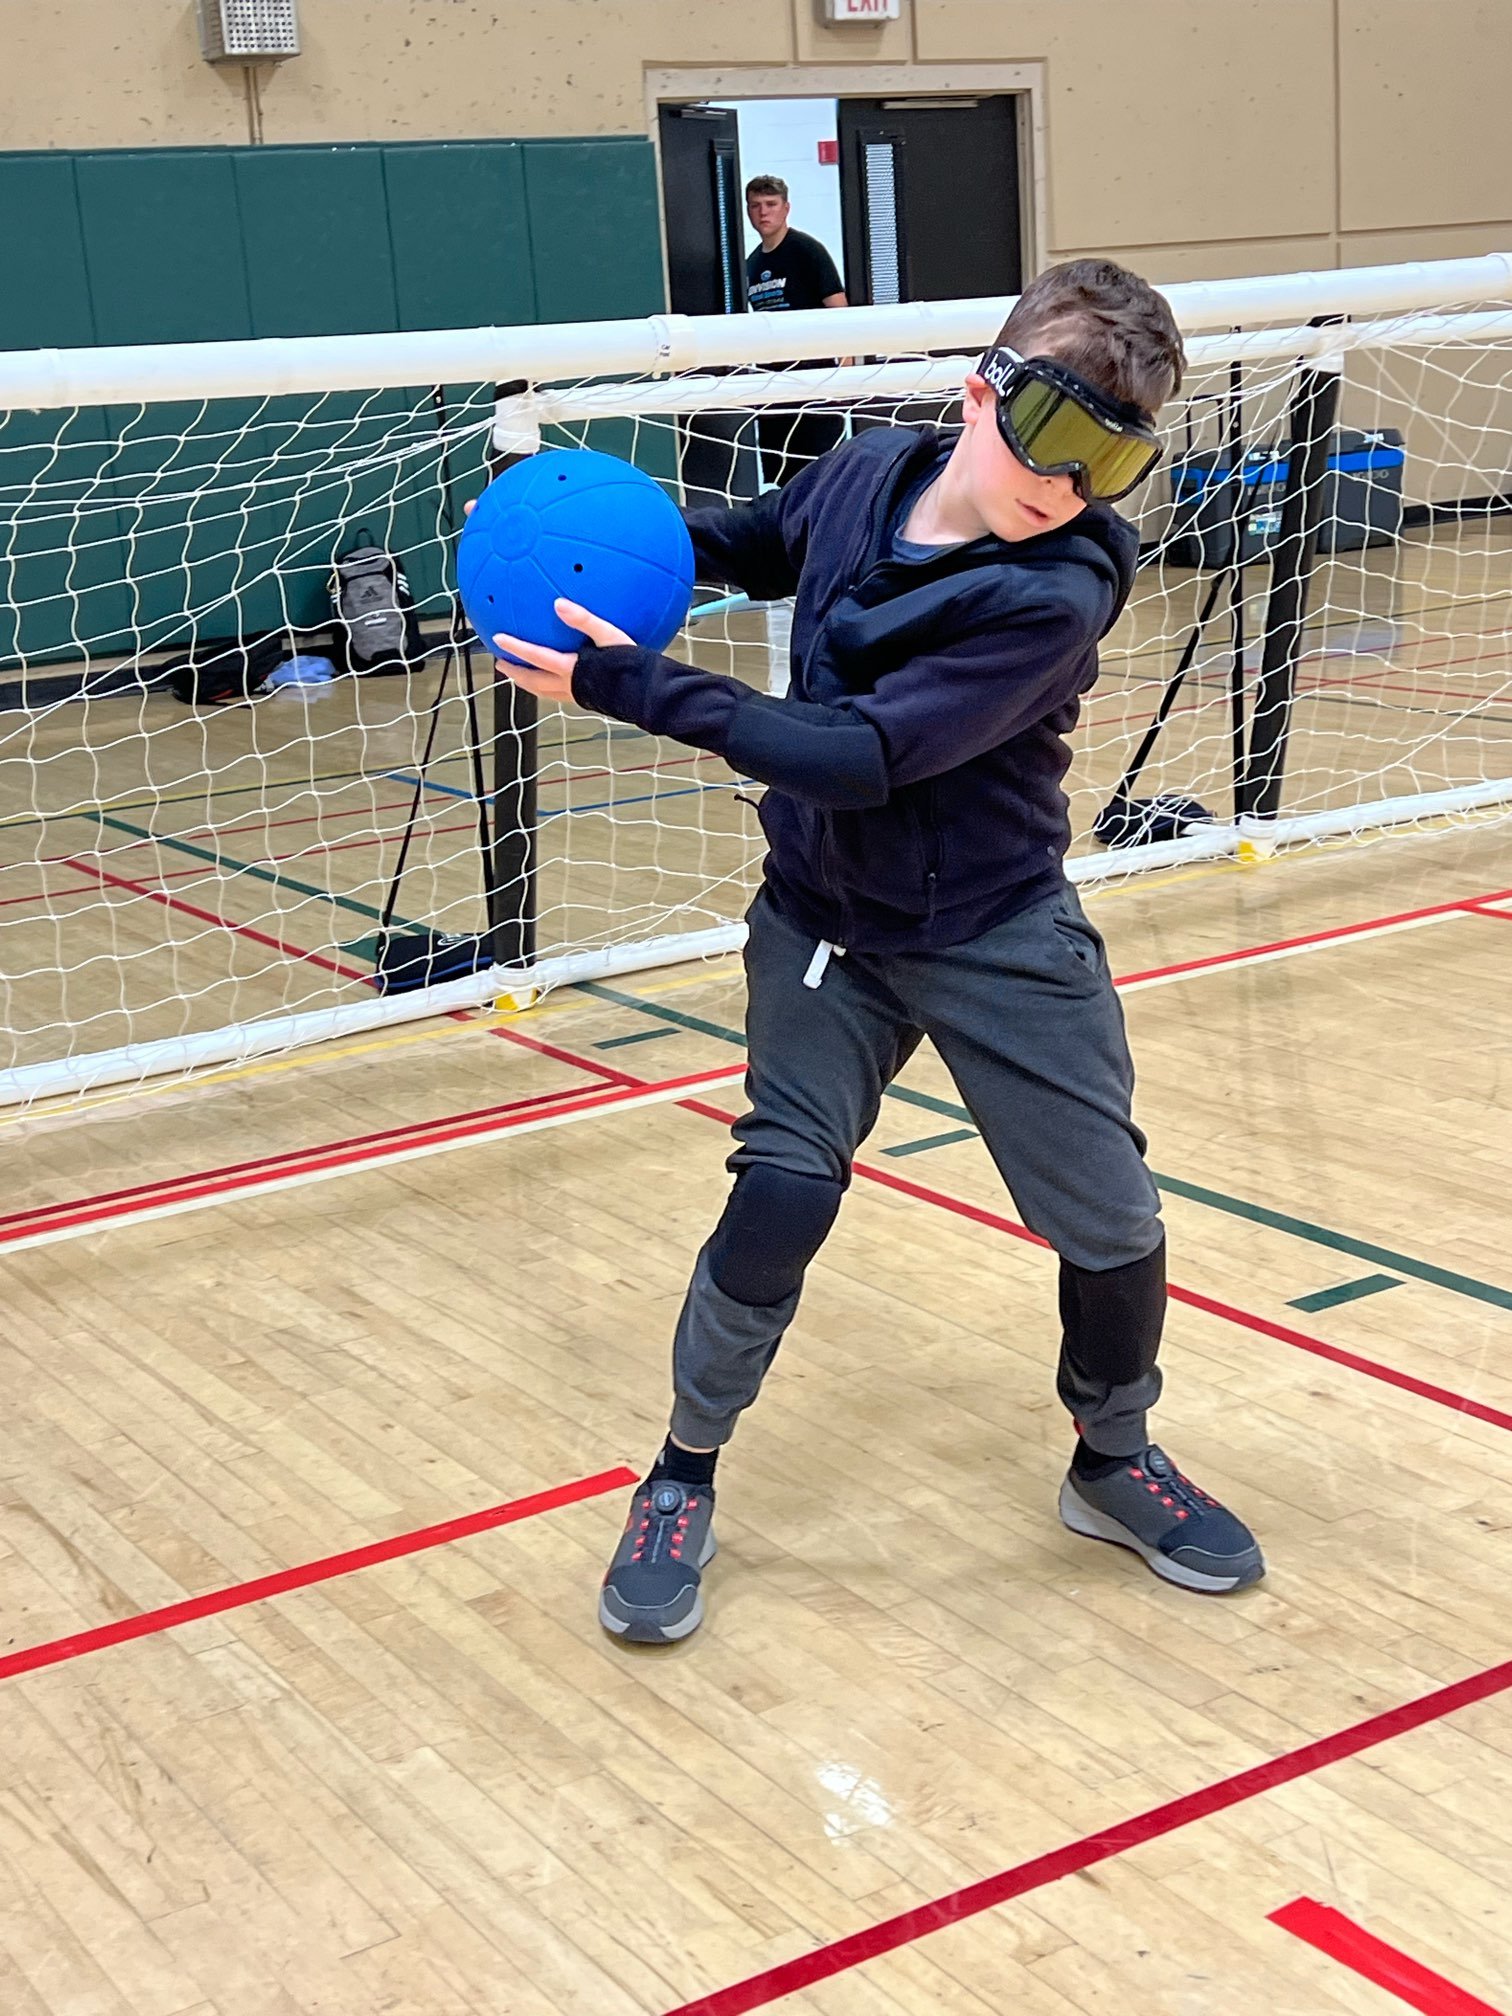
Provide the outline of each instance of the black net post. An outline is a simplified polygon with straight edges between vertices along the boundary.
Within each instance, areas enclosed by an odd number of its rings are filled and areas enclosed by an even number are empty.
[[[1242,814],[1245,788],[1246,744],[1244,544],[1248,521],[1244,506],[1244,421],[1242,367],[1237,361],[1230,366],[1229,393],[1225,431],[1229,464],[1236,482],[1230,528],[1232,544],[1232,567],[1228,576],[1230,632],[1230,760],[1233,816],[1236,822]]]
[[[537,940],[536,856],[538,741],[538,703],[535,697],[502,676],[495,679],[493,705],[493,845],[489,897],[493,958],[498,966],[523,968],[534,962]]]
[[[500,967],[525,968],[535,960],[537,945],[537,849],[538,703],[535,697],[502,676],[495,677],[493,693],[492,746],[493,796],[492,851],[488,884],[488,906],[494,963]],[[488,469],[490,480],[523,457],[517,454],[489,454]],[[515,381],[495,387],[496,400],[525,393],[525,381]]]
[[[1310,581],[1315,560],[1329,453],[1337,420],[1342,374],[1339,369],[1302,369],[1289,420],[1289,457],[1265,623],[1260,671],[1252,713],[1241,812],[1255,818],[1274,818],[1279,814],[1288,740],[1294,704],[1296,669]],[[1313,326],[1339,318],[1316,318]]]

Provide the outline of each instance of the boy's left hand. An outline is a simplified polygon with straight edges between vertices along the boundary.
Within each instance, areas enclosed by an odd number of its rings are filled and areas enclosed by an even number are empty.
[[[504,632],[495,634],[493,643],[525,663],[519,664],[496,660],[497,673],[542,699],[566,703],[572,700],[571,684],[578,654],[529,644]],[[556,615],[570,627],[580,631],[596,646],[632,645],[634,640],[617,627],[565,598],[558,598],[554,606]]]

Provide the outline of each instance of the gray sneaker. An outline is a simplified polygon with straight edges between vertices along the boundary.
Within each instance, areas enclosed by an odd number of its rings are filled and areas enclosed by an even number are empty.
[[[1130,1548],[1159,1576],[1188,1589],[1220,1594],[1249,1586],[1262,1578],[1266,1566],[1254,1536],[1238,1517],[1188,1481],[1159,1447],[1152,1445],[1141,1455],[1101,1479],[1089,1480],[1069,1473],[1061,1488],[1059,1506],[1062,1522],[1075,1533]]]
[[[691,1487],[665,1478],[640,1485],[635,1493],[626,1527],[603,1581],[598,1618],[605,1629],[619,1637],[640,1643],[671,1643],[690,1635],[703,1620],[701,1571],[715,1555],[716,1544],[712,1530],[713,1492],[710,1487]]]

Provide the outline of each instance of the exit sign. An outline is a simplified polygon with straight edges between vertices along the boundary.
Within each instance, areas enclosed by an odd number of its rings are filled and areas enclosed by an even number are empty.
[[[901,18],[901,0],[823,0],[823,14],[825,19],[833,23],[872,22]]]

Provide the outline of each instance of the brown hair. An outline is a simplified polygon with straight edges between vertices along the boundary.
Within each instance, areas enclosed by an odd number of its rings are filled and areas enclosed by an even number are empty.
[[[1147,281],[1110,260],[1089,258],[1065,262],[1047,269],[1027,285],[996,340],[1024,356],[1051,356],[1099,390],[1153,415],[1180,386],[1185,362],[1183,343],[1168,302]]]
[[[774,195],[786,201],[789,197],[789,189],[787,183],[780,177],[773,175],[758,175],[748,182],[745,189],[745,194],[748,199],[753,196]]]

